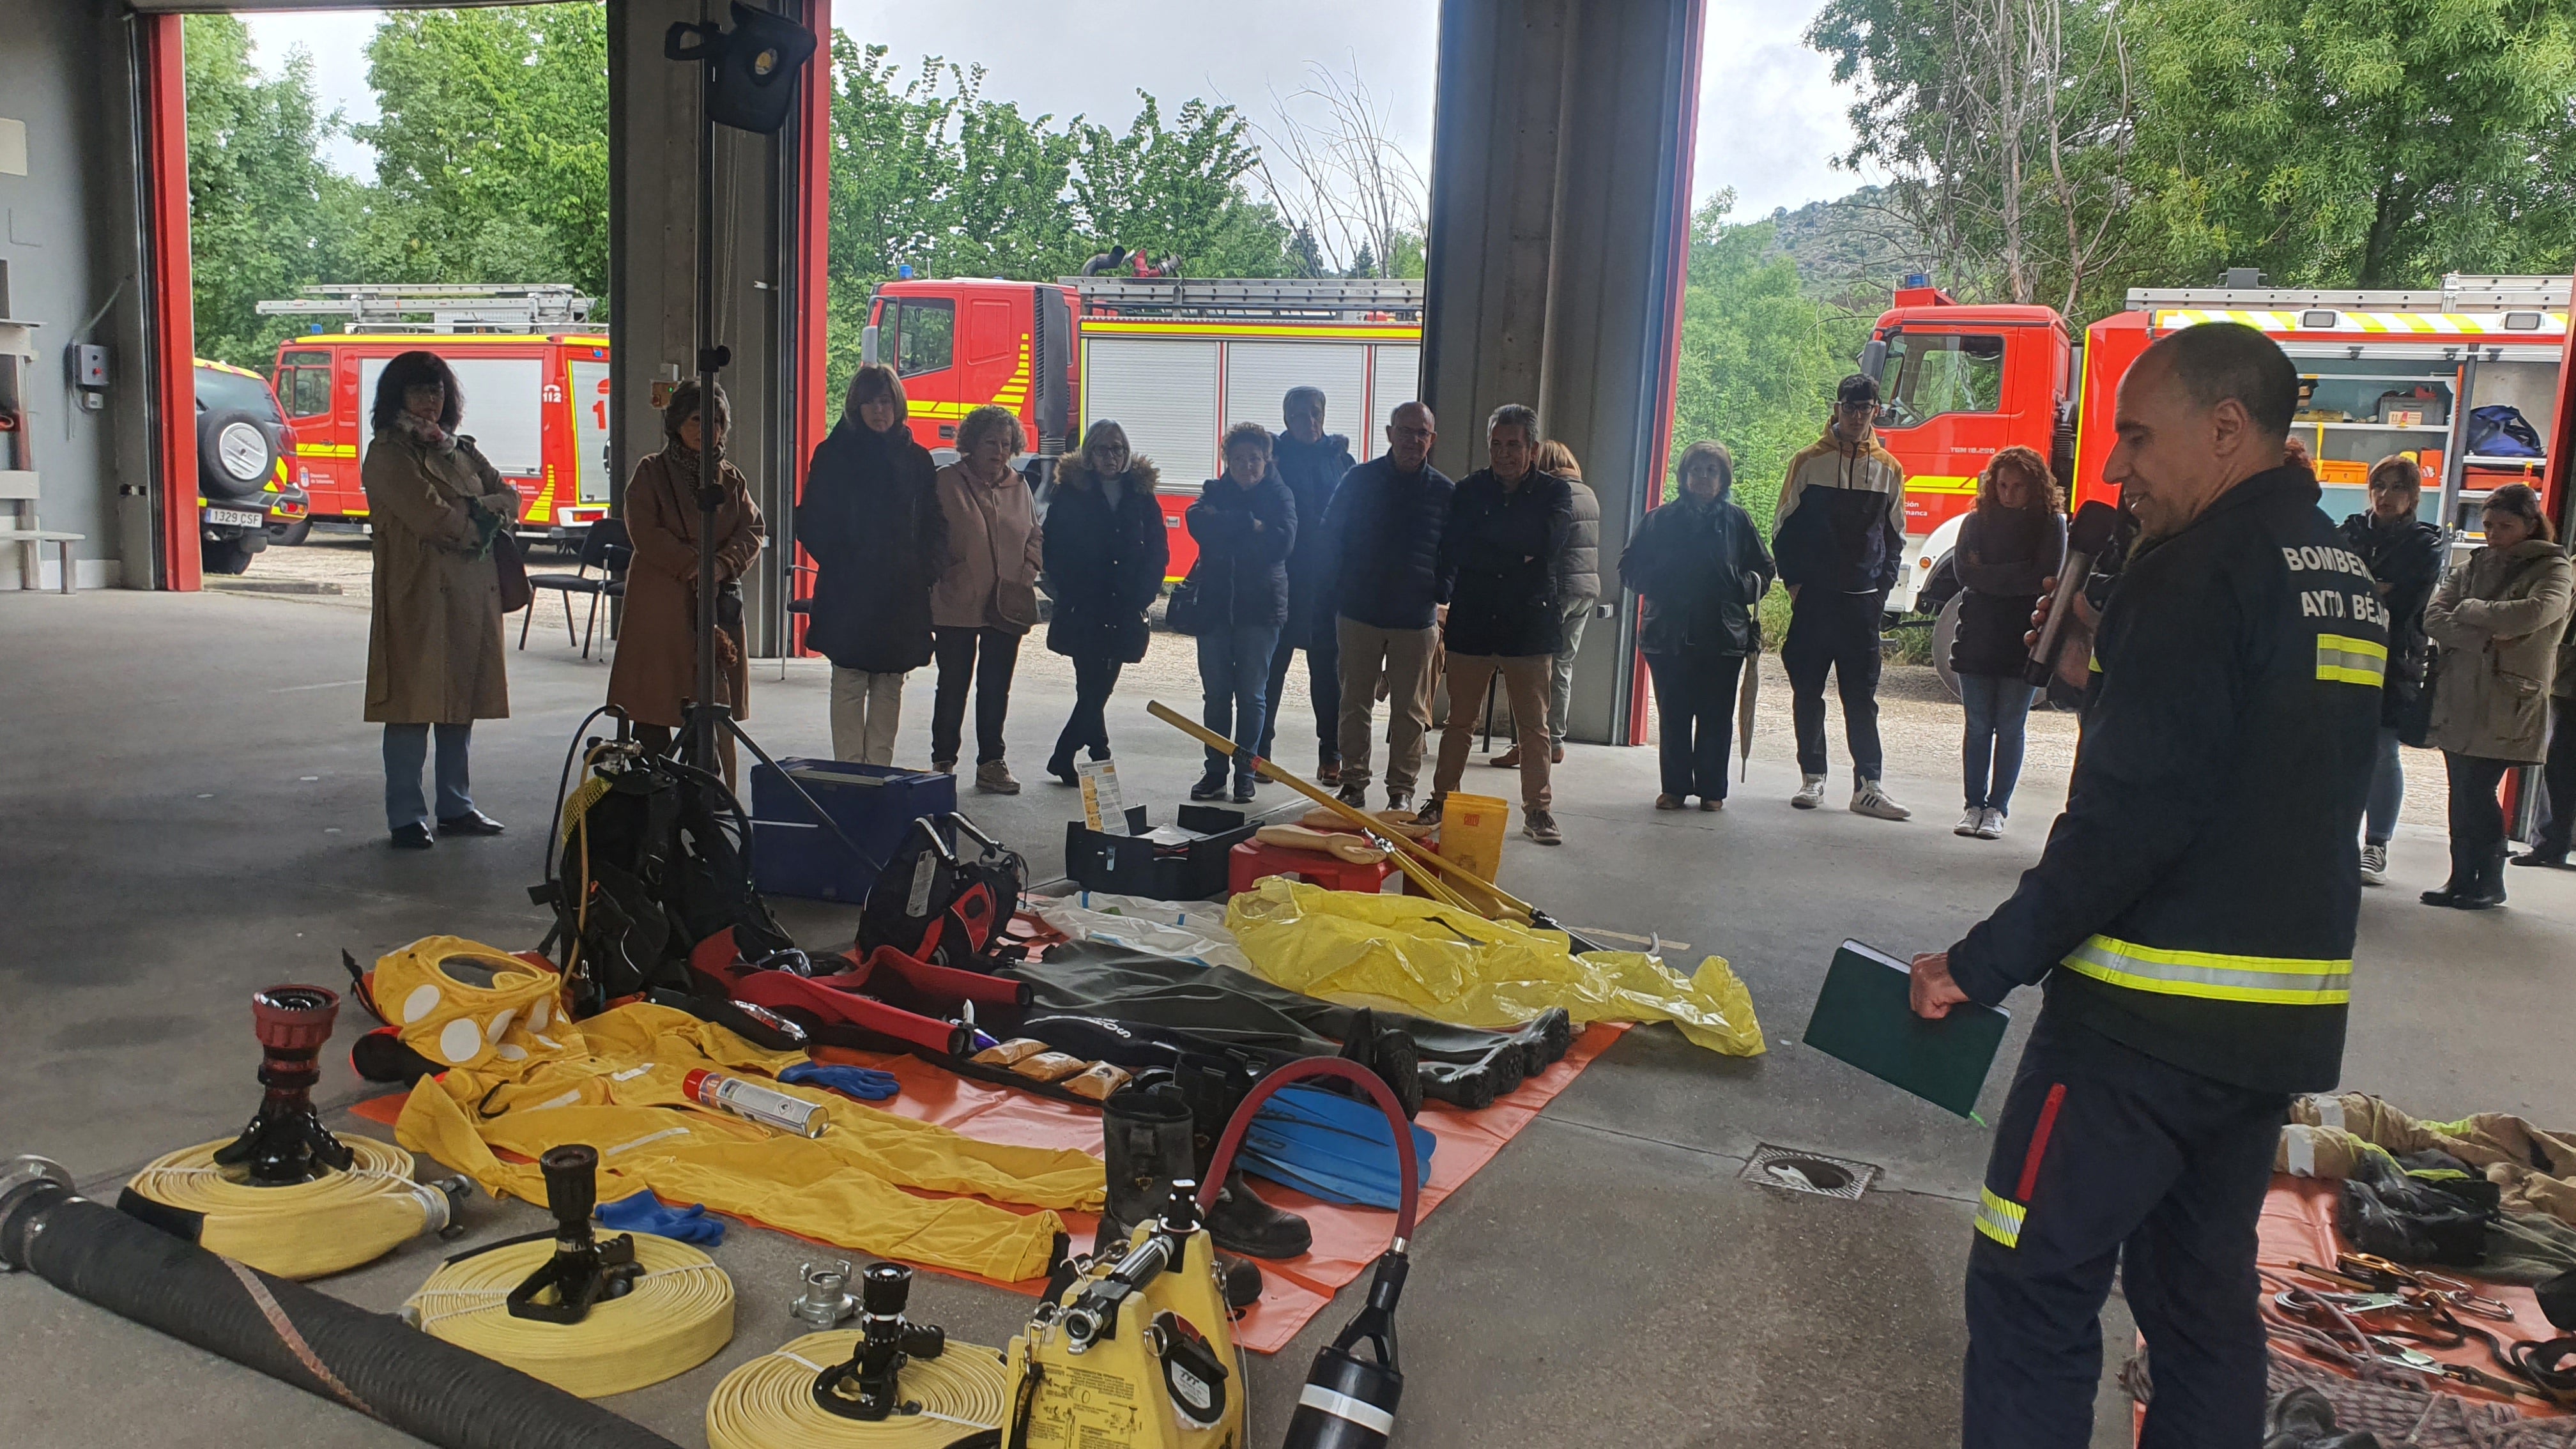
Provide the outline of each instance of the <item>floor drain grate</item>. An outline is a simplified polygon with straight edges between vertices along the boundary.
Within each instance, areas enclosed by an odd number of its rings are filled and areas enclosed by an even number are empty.
[[[1758,1146],[1741,1174],[1743,1180],[1809,1194],[1849,1200],[1860,1198],[1879,1173],[1878,1166],[1854,1160],[1763,1144]]]

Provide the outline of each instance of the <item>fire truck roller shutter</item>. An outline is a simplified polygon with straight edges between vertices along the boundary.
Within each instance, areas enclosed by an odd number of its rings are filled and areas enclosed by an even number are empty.
[[[1361,342],[1294,341],[1267,342],[1235,341],[1227,343],[1224,424],[1229,428],[1241,421],[1256,422],[1276,434],[1283,428],[1282,405],[1286,392],[1300,385],[1320,388],[1327,398],[1326,431],[1352,433],[1365,430],[1368,344]]]
[[[529,477],[542,476],[542,409],[543,364],[538,358],[488,358],[442,353],[457,379],[465,405],[458,431],[475,439],[477,447],[500,474]],[[377,380],[389,358],[366,358],[361,362],[359,398],[362,418],[372,408]]]
[[[1353,448],[1360,461],[1372,458],[1385,450],[1385,432],[1395,408],[1419,398],[1420,348],[1414,345],[1379,345],[1375,347],[1375,363],[1370,415],[1372,419],[1364,447],[1356,437]]]
[[[1133,451],[1158,463],[1166,488],[1192,490],[1217,471],[1220,436],[1217,342],[1187,339],[1099,337],[1086,341],[1083,398],[1085,428],[1096,418],[1116,419],[1126,429]]]

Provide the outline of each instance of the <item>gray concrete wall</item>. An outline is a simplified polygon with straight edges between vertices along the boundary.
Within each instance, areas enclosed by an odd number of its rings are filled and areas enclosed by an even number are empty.
[[[613,238],[610,290],[613,390],[612,466],[619,479],[629,477],[638,459],[662,447],[661,419],[652,404],[653,383],[673,368],[683,377],[696,370],[697,187],[701,69],[664,59],[663,40],[670,23],[700,19],[699,0],[610,0],[610,202]],[[783,533],[793,494],[789,329],[782,303],[791,257],[785,168],[794,126],[774,137],[717,129],[716,339],[732,348],[733,360],[719,377],[733,409],[727,456],[747,477],[776,538]],[[748,584],[753,652],[767,653],[786,549],[773,546]],[[792,2],[770,8],[802,13]]]
[[[1441,420],[1435,463],[1455,477],[1484,464],[1484,417],[1506,401],[1537,406],[1545,433],[1570,445],[1601,502],[1604,601],[1618,601],[1615,558],[1653,490],[1659,411],[1669,393],[1670,258],[1684,218],[1698,0],[1446,0],[1443,6],[1430,220],[1423,395]],[[1609,742],[1624,727],[1633,647],[1625,603],[1617,624],[1595,623],[1578,656],[1568,731],[1579,740]]]
[[[0,117],[26,126],[26,175],[0,173],[0,261],[7,262],[9,314],[36,323],[36,361],[28,367],[32,410],[28,442],[40,480],[39,515],[44,528],[82,532],[80,584],[150,586],[152,514],[149,492],[148,403],[135,133],[137,114],[130,27],[111,0],[0,0]],[[113,384],[104,411],[86,413],[74,405],[63,352],[74,341],[102,342],[112,349]],[[0,588],[18,587],[18,549],[0,550]],[[50,582],[55,568],[50,547],[43,568]],[[105,307],[88,332],[80,329]]]

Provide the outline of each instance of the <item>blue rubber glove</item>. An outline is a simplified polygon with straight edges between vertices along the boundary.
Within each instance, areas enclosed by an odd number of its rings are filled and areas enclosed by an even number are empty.
[[[709,1216],[704,1205],[692,1204],[682,1208],[665,1207],[649,1189],[619,1201],[597,1204],[596,1215],[605,1226],[625,1232],[639,1232],[703,1246],[720,1245],[726,1233],[723,1219]]]
[[[810,1084],[863,1101],[884,1101],[899,1094],[899,1082],[892,1074],[879,1070],[847,1066],[806,1063],[789,1067],[780,1073],[777,1080],[792,1084]]]

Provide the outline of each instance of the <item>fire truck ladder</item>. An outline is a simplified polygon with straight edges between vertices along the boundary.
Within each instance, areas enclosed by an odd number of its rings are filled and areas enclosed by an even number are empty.
[[[2389,290],[2326,290],[2269,288],[2258,285],[2171,289],[2131,288],[2126,303],[2130,311],[2233,309],[2272,311],[2345,310],[2361,312],[2472,313],[2564,311],[2570,306],[2571,279],[2564,277],[2453,274],[2447,275],[2439,289]]]
[[[260,315],[345,316],[351,332],[404,333],[554,333],[587,328],[596,299],[579,295],[570,284],[388,284],[384,285],[327,285],[304,288],[297,299],[259,301],[255,308]]]
[[[1059,278],[1060,283],[1077,291],[1089,311],[1141,317],[1229,318],[1331,322],[1394,321],[1420,323],[1425,285],[1417,279],[1140,279],[1093,276]]]

